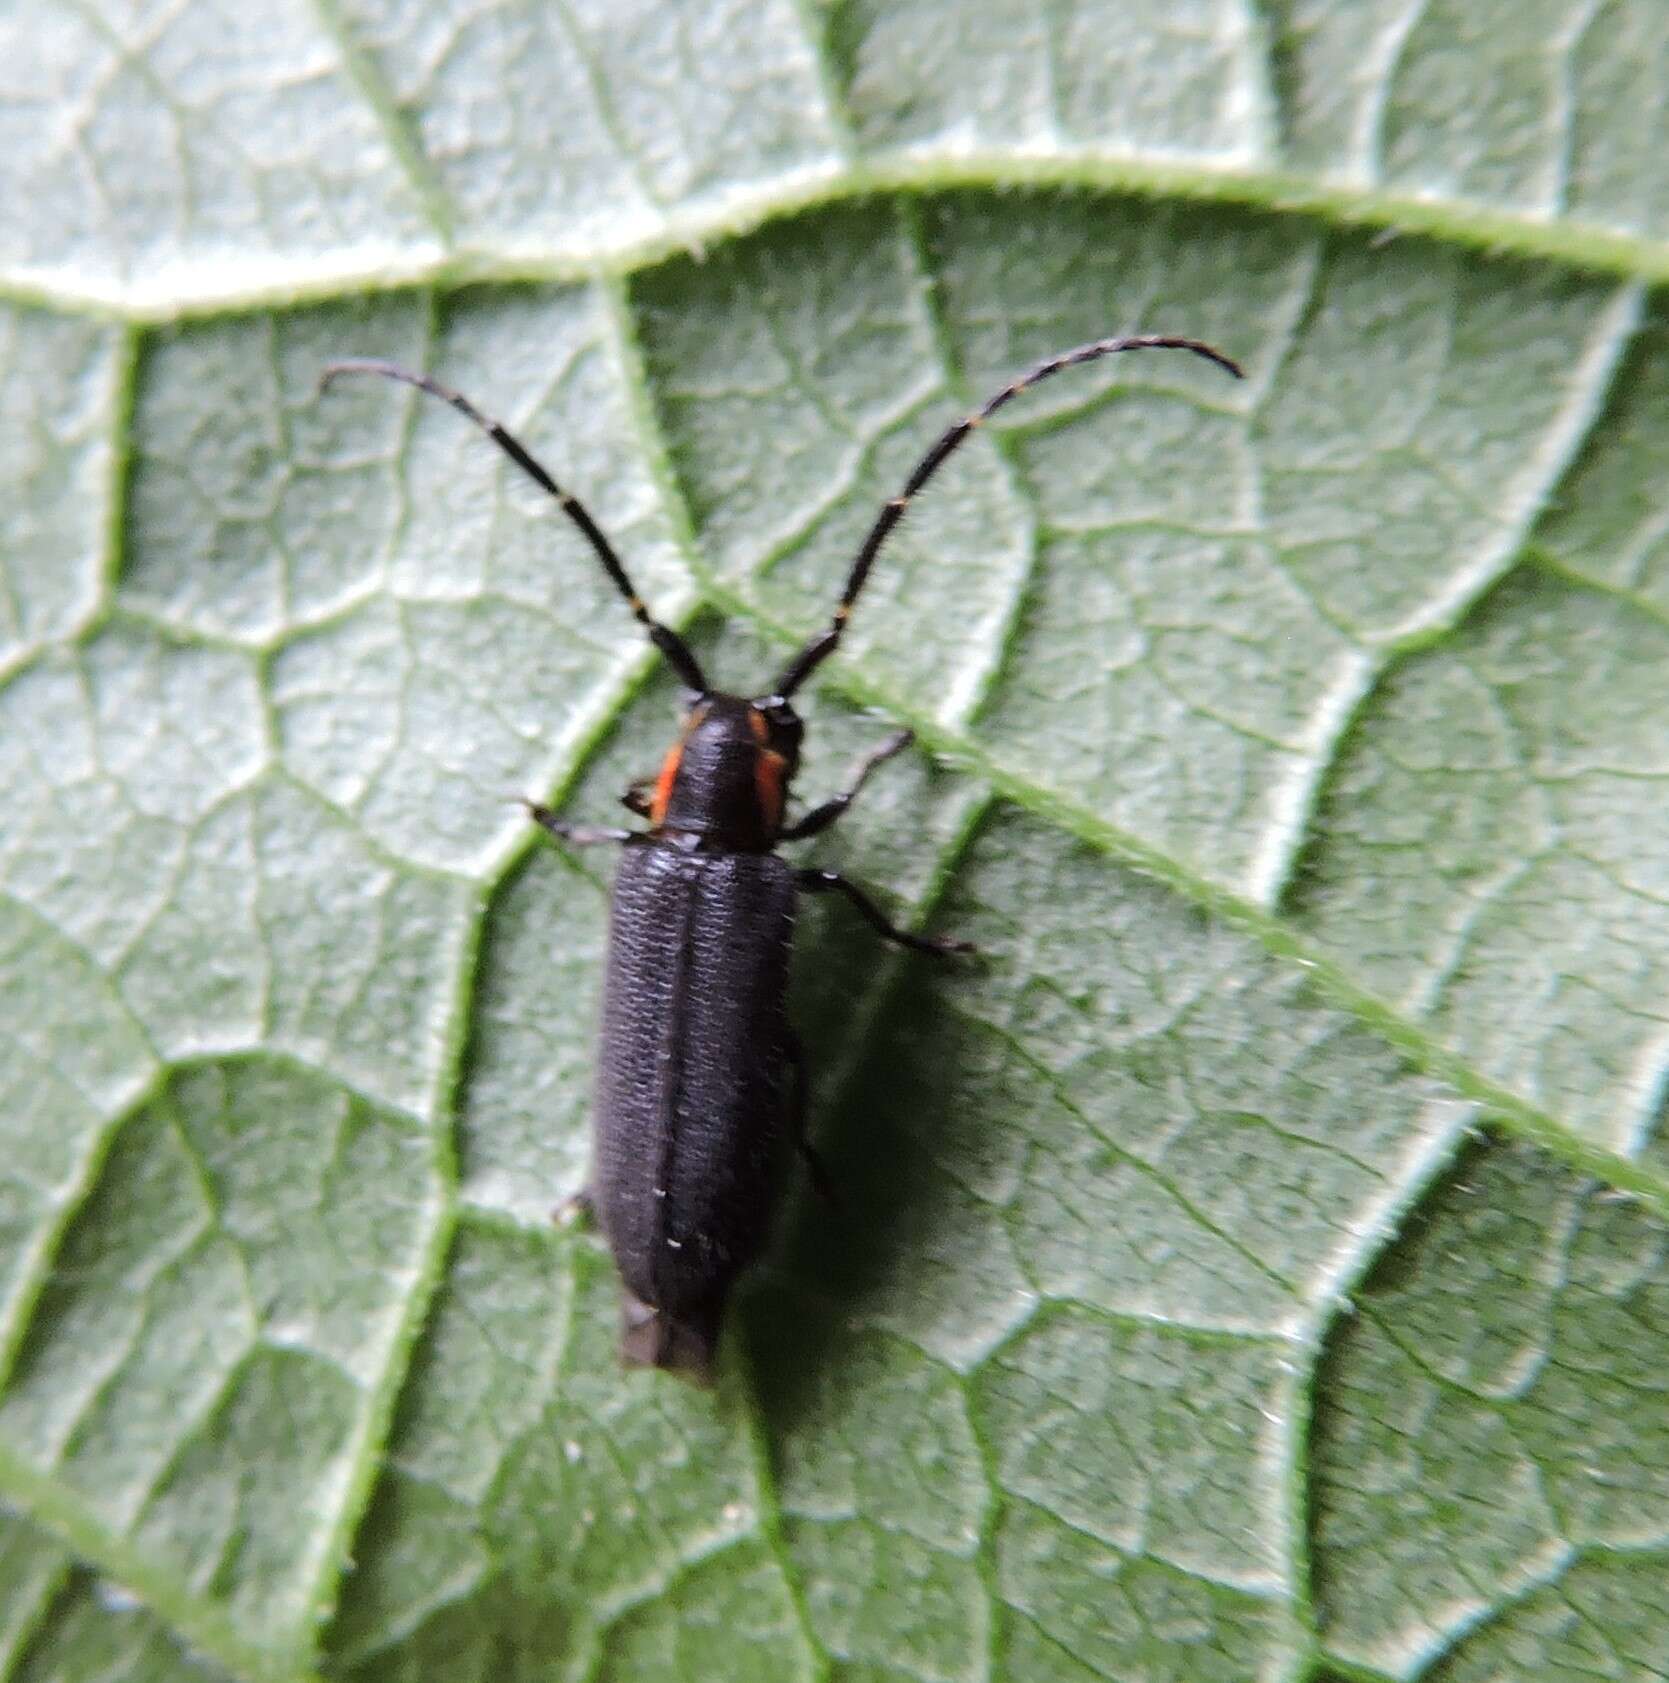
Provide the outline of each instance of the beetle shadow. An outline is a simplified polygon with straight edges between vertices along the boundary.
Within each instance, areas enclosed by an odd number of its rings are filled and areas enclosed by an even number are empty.
[[[937,1312],[983,1227],[968,1222],[978,1207],[941,1166],[944,1155],[963,1156],[954,1139],[978,1128],[978,1106],[967,1090],[942,1077],[962,1066],[958,1046],[968,1032],[951,1003],[961,980],[957,961],[902,954],[900,973],[883,981],[879,999],[866,998],[878,969],[874,941],[866,929],[829,938],[828,922],[805,945],[812,977],[794,999],[811,1075],[810,1139],[833,1187],[833,1201],[818,1195],[802,1158],[784,1162],[786,1190],[767,1256],[747,1286],[738,1317],[762,1412],[774,1438],[816,1412],[856,1341],[893,1329],[908,1337],[914,1311]]]

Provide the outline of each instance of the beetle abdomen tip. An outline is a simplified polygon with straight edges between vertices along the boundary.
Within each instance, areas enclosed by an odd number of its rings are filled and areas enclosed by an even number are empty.
[[[700,1384],[711,1385],[722,1300],[698,1310],[687,1309],[676,1316],[656,1308],[629,1294],[623,1296],[622,1308],[621,1355],[625,1365],[665,1369]]]

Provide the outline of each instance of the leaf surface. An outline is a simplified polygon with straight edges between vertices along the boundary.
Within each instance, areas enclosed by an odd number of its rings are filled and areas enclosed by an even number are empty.
[[[1669,271],[1655,138],[1669,36],[1652,4],[986,3],[952,13],[925,0],[458,7],[391,0],[116,6],[0,17],[0,370],[0,788],[0,1677],[924,1679],[1297,1680],[1661,1675],[1668,1520],[1669,1162],[1662,1139],[1669,879],[1663,824],[1669,337],[1647,284]],[[1049,350],[1122,330],[1195,334],[1244,362],[1243,384],[1187,357],[1122,356],[1053,380],[967,444],[910,511],[809,704],[808,797],[897,722],[921,741],[809,855],[873,885],[896,914],[979,942],[957,966],[882,953],[841,906],[806,905],[793,1004],[818,1076],[812,1128],[842,1195],[833,1212],[794,1184],[709,1394],[616,1365],[613,1273],[597,1238],[551,1212],[581,1187],[608,861],[534,844],[512,797],[535,793],[592,822],[664,753],[678,699],[571,527],[451,412],[380,382],[315,383],[333,356],[385,356],[430,369],[506,419],[590,506],[650,598],[723,682],[753,687],[821,623],[863,527],[945,423]]]

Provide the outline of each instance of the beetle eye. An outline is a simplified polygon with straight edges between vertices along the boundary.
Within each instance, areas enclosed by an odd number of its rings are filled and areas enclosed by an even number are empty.
[[[803,722],[790,704],[779,697],[769,697],[755,704],[768,725],[773,745],[797,749],[804,730]]]

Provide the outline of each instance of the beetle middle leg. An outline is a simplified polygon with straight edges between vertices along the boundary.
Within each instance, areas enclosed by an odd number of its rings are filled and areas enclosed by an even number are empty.
[[[943,956],[977,951],[975,944],[957,938],[920,935],[894,925],[879,906],[857,885],[833,870],[806,868],[795,872],[797,883],[805,891],[814,893],[835,892],[841,893],[883,938],[910,949]]]
[[[892,734],[872,749],[858,762],[845,789],[811,810],[780,834],[779,841],[795,841],[815,835],[828,828],[846,812],[874,770],[909,746],[914,741],[914,733],[906,728]]]

